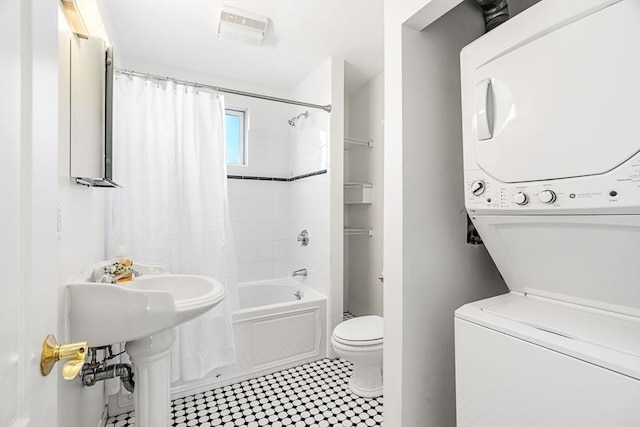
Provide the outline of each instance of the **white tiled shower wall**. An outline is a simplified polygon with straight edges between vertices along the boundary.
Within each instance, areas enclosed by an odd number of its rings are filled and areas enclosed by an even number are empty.
[[[309,232],[310,244],[304,248],[295,240],[291,242],[290,255],[291,270],[306,268],[308,272],[308,276],[299,279],[306,285],[326,295],[330,294],[330,261],[329,256],[330,248],[329,198],[330,194],[328,173],[290,182],[290,194],[291,208],[290,227],[291,233],[296,235],[305,228]]]
[[[327,339],[336,324],[342,321],[343,303],[342,263],[343,207],[343,147],[344,125],[344,60],[332,57],[326,60],[291,91],[290,98],[323,105],[332,104],[332,110],[330,114],[318,109],[309,110],[310,117],[304,122],[305,130],[313,130],[309,133],[301,132],[295,133],[291,143],[290,157],[294,174],[306,173],[308,169],[327,169],[327,173],[291,182],[290,189],[291,223],[292,234],[297,234],[303,226],[307,228],[311,239],[309,246],[303,247],[293,241],[290,252],[291,269],[308,268],[308,276],[298,279],[306,285],[328,297],[328,312]]]
[[[330,198],[329,173],[326,173],[290,182],[290,233],[296,237],[304,228],[309,232],[310,244],[304,248],[297,240],[292,241],[290,247],[290,261],[292,270],[303,268],[308,269],[308,276],[300,279],[303,283],[324,294],[329,296],[330,270],[330,224],[329,220]],[[309,117],[298,127],[292,129],[290,133],[291,141],[290,154],[293,176],[327,169],[329,150],[329,125],[330,115],[323,110],[309,110]],[[310,76],[309,86],[315,81],[314,76]]]
[[[292,117],[291,107],[287,105],[248,97],[227,94],[224,95],[226,108],[239,109],[246,109],[248,113],[247,122],[248,129],[247,162],[245,166],[228,165],[228,173],[234,175],[271,176],[276,177],[288,177],[290,172],[289,163],[288,125],[287,120]]]
[[[229,179],[228,184],[232,226],[235,240],[238,265],[238,279],[240,283],[288,277],[294,269],[307,268],[311,273],[304,281],[315,289],[327,294],[329,239],[329,200],[328,173],[288,182],[259,180]],[[248,112],[247,166],[228,166],[228,174],[232,175],[289,178],[326,169],[329,143],[329,114],[321,110],[234,96],[225,96],[227,107],[246,108]],[[307,247],[301,248],[296,236],[306,228],[311,234],[312,243]],[[292,128],[287,121],[305,111],[309,113],[308,118],[300,118]],[[297,255],[292,259],[292,253]]]
[[[292,237],[289,233],[289,182],[228,179],[231,222],[236,246],[236,253],[238,265],[238,279],[240,283],[288,276],[289,254],[289,243]],[[245,97],[225,95],[226,107],[246,109],[248,119],[247,166],[228,166],[228,174],[233,175],[287,178],[290,176],[289,155],[288,119],[292,117],[290,107],[286,105]]]
[[[288,276],[289,266],[289,245],[292,238],[289,231],[289,182],[281,182],[229,179],[228,184],[232,225],[236,247],[236,253],[238,265],[238,279],[240,283]]]

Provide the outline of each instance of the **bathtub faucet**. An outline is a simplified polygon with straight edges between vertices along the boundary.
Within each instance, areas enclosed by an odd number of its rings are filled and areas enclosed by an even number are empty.
[[[292,274],[293,277],[298,276],[307,276],[308,272],[306,268],[302,268],[302,269],[295,270]]]

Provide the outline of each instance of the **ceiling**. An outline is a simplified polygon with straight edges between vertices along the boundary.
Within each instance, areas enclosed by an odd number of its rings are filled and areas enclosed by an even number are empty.
[[[285,91],[290,90],[330,56],[342,57],[345,61],[345,91],[350,93],[358,89],[383,70],[383,0],[291,0],[285,1],[197,0],[102,0],[97,3],[108,25],[109,35],[123,59],[182,69]],[[271,20],[262,46],[253,46],[217,38],[218,18],[222,4],[266,16]]]

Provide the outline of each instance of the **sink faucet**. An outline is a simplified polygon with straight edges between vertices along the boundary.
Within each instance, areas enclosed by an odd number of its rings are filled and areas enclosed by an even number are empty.
[[[306,268],[302,268],[302,269],[295,270],[292,274],[293,277],[298,276],[307,276],[308,272]]]

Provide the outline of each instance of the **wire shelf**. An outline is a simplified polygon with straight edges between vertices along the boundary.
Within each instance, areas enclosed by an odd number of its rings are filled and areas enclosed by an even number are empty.
[[[373,140],[360,139],[348,137],[344,137],[345,147],[350,146],[362,146],[370,148],[374,147],[373,146]]]
[[[344,188],[354,188],[361,189],[365,188],[370,189],[372,188],[372,184],[370,183],[347,182],[346,182],[344,184]]]
[[[373,229],[371,228],[346,227],[345,227],[344,228],[344,235],[346,236],[365,235],[369,237],[373,236]]]

